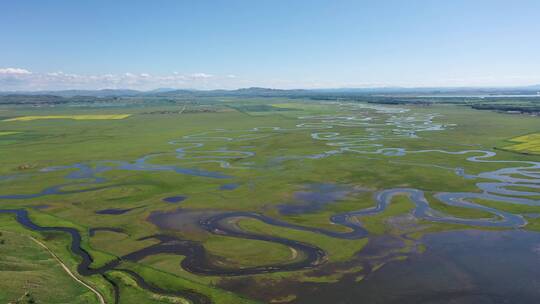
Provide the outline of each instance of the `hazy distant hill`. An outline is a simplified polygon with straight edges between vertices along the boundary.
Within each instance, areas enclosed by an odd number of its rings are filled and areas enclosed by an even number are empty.
[[[529,95],[536,96],[540,90],[540,85],[531,85],[533,86],[519,87],[483,88],[479,87],[423,88],[384,87],[374,88],[340,88],[318,89],[295,89],[289,90],[255,87],[230,90],[196,90],[182,89],[162,88],[149,91],[141,91],[125,89],[80,90],[46,91],[22,92],[0,92],[0,95],[4,101],[6,96],[40,96],[42,100],[46,96],[66,97],[66,98],[86,96],[100,98],[129,97],[182,97],[297,97],[322,97],[326,96],[339,97],[364,96],[367,95],[404,95],[408,96],[431,95],[472,95]]]

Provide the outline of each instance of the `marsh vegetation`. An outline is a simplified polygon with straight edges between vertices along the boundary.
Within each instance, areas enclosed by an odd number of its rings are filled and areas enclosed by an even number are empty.
[[[15,301],[28,291],[37,302],[60,303],[71,297],[77,303],[98,303],[96,295],[70,278],[50,256],[29,239],[30,235],[46,245],[64,264],[111,303],[183,303],[329,303],[329,298],[352,304],[369,289],[371,302],[392,303],[416,303],[412,299],[426,298],[444,301],[451,290],[465,290],[456,296],[465,301],[509,301],[516,292],[524,304],[540,297],[534,283],[535,267],[524,267],[524,262],[538,264],[530,250],[540,242],[540,164],[532,133],[540,131],[538,117],[481,111],[451,103],[376,103],[371,99],[319,100],[314,97],[266,97],[196,96],[189,100],[165,100],[118,106],[47,106],[3,105],[0,138],[0,215],[2,276],[15,278],[0,284],[0,300]],[[520,269],[499,277],[502,288],[489,288],[484,274],[492,272],[472,256],[496,248],[499,253],[487,255],[486,261],[502,260],[507,237],[512,239],[511,264]],[[406,278],[418,285],[413,296],[401,293],[407,286]],[[520,275],[531,279],[520,286],[509,284]],[[5,268],[14,266],[32,271],[32,284],[28,283],[28,273]],[[433,269],[441,255],[445,257],[444,269]],[[451,285],[440,284],[443,277],[456,276]],[[444,244],[471,244],[450,250]],[[50,284],[51,275],[62,281],[62,285]]]

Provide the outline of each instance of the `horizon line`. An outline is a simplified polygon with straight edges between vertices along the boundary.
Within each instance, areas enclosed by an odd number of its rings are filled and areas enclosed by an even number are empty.
[[[104,91],[108,90],[115,91],[128,91],[149,92],[161,90],[176,91],[200,91],[204,92],[219,91],[231,91],[253,89],[280,90],[285,91],[310,91],[333,90],[371,90],[394,89],[413,90],[417,89],[421,90],[432,89],[521,89],[540,90],[540,83],[538,84],[514,85],[473,85],[451,86],[398,86],[373,86],[367,87],[357,86],[332,87],[310,88],[306,87],[288,88],[264,86],[251,86],[232,88],[199,89],[193,88],[157,87],[153,89],[118,88],[108,87],[91,89],[77,88],[55,89],[42,89],[36,90],[32,89],[24,90],[0,90],[0,92],[5,93],[36,92],[51,92],[74,91]]]

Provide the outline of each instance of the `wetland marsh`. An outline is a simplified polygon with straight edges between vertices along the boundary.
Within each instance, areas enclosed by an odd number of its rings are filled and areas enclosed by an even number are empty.
[[[443,303],[454,298],[463,303],[497,303],[519,298],[521,303],[535,303],[540,297],[535,288],[540,279],[534,268],[540,258],[540,194],[540,157],[506,149],[518,136],[540,131],[539,118],[475,110],[454,105],[377,105],[354,101],[320,101],[279,98],[231,98],[220,102],[226,110],[188,113],[167,105],[108,108],[111,113],[96,115],[105,109],[63,107],[40,109],[4,105],[0,130],[1,169],[0,174],[0,231],[23,234],[37,238],[110,303],[129,303],[136,297],[140,303],[330,303]],[[76,303],[98,302],[89,289]],[[28,287],[37,300],[46,296],[41,289]],[[496,271],[489,269],[488,262],[510,264]],[[16,291],[0,292],[0,301],[9,300]],[[84,288],[73,281],[73,292],[85,293]],[[200,101],[206,108],[215,106],[216,101]],[[501,279],[496,287],[491,287],[493,275]],[[414,282],[416,293],[407,292],[407,287]],[[16,246],[8,241],[0,247]],[[21,282],[20,294],[27,292]],[[520,279],[519,286],[510,282]]]

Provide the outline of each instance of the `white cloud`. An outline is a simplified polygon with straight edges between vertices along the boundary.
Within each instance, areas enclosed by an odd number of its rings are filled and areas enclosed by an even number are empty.
[[[229,76],[219,76],[201,72],[195,73],[182,74],[178,72],[174,72],[167,74],[133,73],[129,72],[118,74],[96,74],[92,75],[84,74],[75,74],[59,71],[44,73],[33,73],[27,70],[18,68],[0,68],[0,90],[4,91],[17,90],[53,90],[76,89],[100,89],[109,88],[147,90],[163,87],[178,88],[196,88],[201,89],[232,88],[236,87]]]
[[[114,74],[110,73],[98,74],[76,74],[60,71],[44,73],[34,72],[21,68],[0,68],[0,91],[24,90],[53,90],[76,89],[125,89],[148,90],[159,88],[198,89],[233,89],[243,87],[268,87],[288,89],[303,88],[332,88],[347,87],[351,88],[397,86],[409,87],[436,86],[505,86],[535,84],[540,83],[540,75],[507,75],[503,77],[497,77],[482,75],[466,75],[466,77],[459,77],[462,75],[449,75],[445,78],[433,78],[428,81],[411,80],[407,82],[399,81],[379,81],[375,79],[364,80],[354,79],[342,81],[307,78],[290,79],[282,78],[248,79],[231,74],[215,75],[203,72],[191,73],[170,72],[166,74],[136,73],[129,72]]]
[[[191,74],[190,76],[195,79],[199,78],[201,79],[205,79],[214,77],[213,75],[204,73],[193,73],[195,74]]]
[[[0,75],[27,75],[31,74],[31,72],[25,69],[19,68],[0,68]]]

